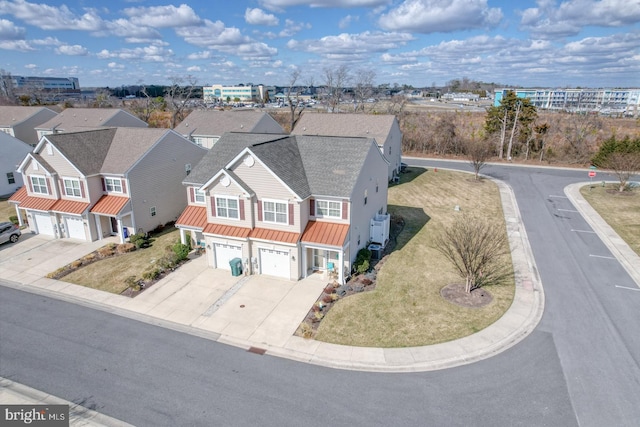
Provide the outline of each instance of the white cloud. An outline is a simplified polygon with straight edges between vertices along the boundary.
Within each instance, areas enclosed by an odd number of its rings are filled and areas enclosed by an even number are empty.
[[[56,48],[56,52],[63,55],[74,56],[85,56],[88,54],[88,50],[82,46],[78,45],[62,45]]]
[[[358,34],[349,34],[345,33],[335,36],[328,36],[315,40],[311,40],[297,41],[292,39],[287,43],[287,47],[291,49],[313,53],[325,56],[346,55],[364,54],[374,52],[381,52],[401,46],[414,39],[412,35],[404,33],[368,32],[369,31]]]
[[[260,25],[275,26],[279,24],[279,20],[275,15],[266,13],[262,9],[256,8],[247,8],[244,16],[245,20],[248,24],[255,25]]]
[[[9,14],[39,28],[47,30],[74,30],[97,31],[102,29],[104,24],[101,18],[96,14],[95,10],[89,9],[81,16],[76,15],[65,5],[58,7],[42,4],[30,3],[24,0],[17,0],[13,1],[3,0],[0,3],[0,9],[5,14]]]
[[[203,51],[199,52],[193,53],[187,56],[187,59],[192,60],[194,60],[209,59],[213,57],[213,54],[209,51]]]
[[[35,69],[36,69],[39,67],[35,64],[26,64],[24,67],[24,68],[32,70]]]
[[[16,26],[13,22],[4,19],[0,19],[0,40],[6,41],[11,40],[15,40],[24,39],[26,33],[25,28]]]
[[[528,8],[521,12],[521,19],[520,26],[522,30],[529,31],[538,38],[552,39],[580,34],[581,29],[586,26],[617,27],[634,24],[640,22],[640,2],[627,0],[571,0],[562,2],[557,8],[555,1],[545,0],[538,0],[536,8]]]
[[[285,23],[285,28],[279,32],[278,37],[291,37],[304,29],[310,29],[312,25],[308,23],[296,22],[286,18]]]
[[[343,8],[374,7],[391,4],[392,0],[260,0],[259,3],[269,10],[276,10],[281,11],[288,7],[296,6],[323,7]]]
[[[218,21],[214,22],[209,20],[205,20],[204,25],[195,27],[186,27],[176,28],[176,34],[181,37],[187,42],[194,45],[204,47],[237,45],[250,42],[249,38],[241,34],[240,29],[233,27],[226,27],[222,21]]]
[[[109,63],[108,64],[108,68],[113,69],[123,69],[126,67],[122,64],[120,64],[115,62],[111,62]]]
[[[27,41],[23,40],[0,40],[0,49],[17,51],[26,52],[35,50]]]
[[[405,31],[424,33],[447,32],[496,26],[501,20],[503,16],[501,8],[489,8],[486,0],[405,0],[399,6],[380,16],[379,24],[384,30]]]
[[[344,29],[348,27],[351,23],[359,20],[359,16],[358,15],[352,16],[353,15],[348,15],[344,17],[339,21],[338,25],[340,29]]]
[[[191,66],[186,69],[189,72],[198,72],[202,71],[201,67],[197,66]]]
[[[139,60],[145,62],[162,62],[167,65],[166,61],[173,57],[175,53],[170,49],[164,49],[163,47],[150,45],[145,47],[140,47],[132,49],[123,49],[115,51],[111,51],[104,49],[95,55],[100,59],[105,59],[116,58],[129,61],[134,60]]]
[[[181,4],[178,8],[172,5],[162,6],[125,8],[123,12],[135,24],[157,28],[173,28],[187,26],[200,25],[202,21],[191,7],[185,4]]]

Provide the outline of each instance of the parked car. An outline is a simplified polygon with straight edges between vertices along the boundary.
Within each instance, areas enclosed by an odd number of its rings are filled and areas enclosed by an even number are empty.
[[[0,225],[0,244],[9,241],[13,243],[17,242],[17,241],[21,234],[20,228],[16,225],[10,222],[2,222]]]

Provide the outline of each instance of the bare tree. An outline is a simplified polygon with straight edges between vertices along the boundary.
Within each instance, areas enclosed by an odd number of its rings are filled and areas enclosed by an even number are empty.
[[[509,263],[506,257],[509,253],[508,240],[505,228],[501,223],[492,221],[488,218],[482,218],[463,214],[434,238],[434,248],[444,255],[454,266],[457,271],[465,280],[465,289],[468,294],[473,290],[489,284],[499,284],[510,276]]]
[[[475,180],[479,180],[479,172],[485,167],[488,160],[492,157],[493,153],[492,144],[486,140],[474,141],[469,139],[465,144],[465,150],[469,159],[469,163],[473,168],[475,175]]]
[[[172,130],[185,118],[188,107],[188,101],[194,93],[197,79],[190,75],[185,78],[175,76],[170,78],[171,86],[165,90],[165,100],[172,113],[170,126]]]
[[[294,131],[293,130],[302,113],[306,106],[306,104],[300,100],[300,87],[296,84],[301,75],[300,71],[296,69],[297,70],[292,71],[289,77],[289,82],[287,94],[287,100],[289,105],[290,113],[290,131]]]
[[[375,79],[375,71],[366,69],[360,69],[355,72],[354,83],[354,94],[355,100],[354,111],[360,110],[364,111],[364,102],[373,95],[373,83]]]
[[[100,90],[96,90],[95,96],[95,100],[90,107],[94,108],[113,108],[111,93],[107,90],[103,89],[98,89]]]
[[[640,174],[640,153],[629,153],[615,152],[610,154],[604,163],[605,168],[609,169],[617,176],[619,183],[619,192],[623,192],[627,188],[627,184],[634,175]]]
[[[15,90],[11,73],[7,72],[3,69],[0,69],[0,104],[5,105],[12,105],[16,103],[16,97]]]
[[[145,85],[141,85],[140,92],[143,96],[141,99],[137,99],[132,102],[130,106],[131,111],[139,118],[147,123],[149,123],[151,117],[154,112],[158,110],[161,110],[166,106],[162,98],[150,96],[148,89]]]
[[[337,112],[337,108],[343,95],[343,91],[349,80],[349,71],[346,65],[342,65],[336,69],[328,68],[328,67],[323,70],[324,74],[325,84],[327,92],[327,99],[329,110],[332,112]]]

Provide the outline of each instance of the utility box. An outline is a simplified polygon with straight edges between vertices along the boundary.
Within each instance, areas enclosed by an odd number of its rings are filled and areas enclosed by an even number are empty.
[[[234,258],[229,261],[229,262],[232,274],[232,276],[240,276],[242,273],[242,259],[240,258]]]

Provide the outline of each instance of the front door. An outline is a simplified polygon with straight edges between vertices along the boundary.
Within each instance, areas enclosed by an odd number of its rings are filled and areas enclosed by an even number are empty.
[[[117,235],[118,233],[118,223],[115,217],[110,217],[111,233],[111,235]]]
[[[313,270],[324,270],[325,268],[325,251],[323,250],[317,249],[313,249],[313,259],[312,264]]]

